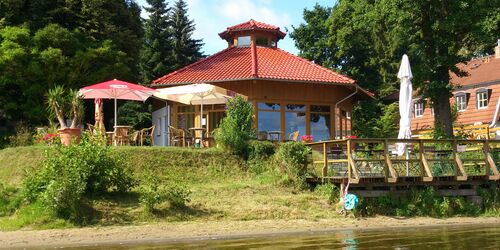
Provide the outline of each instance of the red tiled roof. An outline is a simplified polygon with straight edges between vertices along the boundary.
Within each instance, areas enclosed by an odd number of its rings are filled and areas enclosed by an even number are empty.
[[[489,56],[489,57],[473,59],[466,64],[461,64],[457,65],[461,70],[466,72],[469,74],[463,77],[459,77],[452,73],[450,82],[455,85],[462,86],[471,85],[480,83],[484,83],[494,81],[500,81],[500,59],[495,59],[494,56]]]
[[[252,19],[249,20],[249,21],[232,26],[229,27],[224,31],[220,33],[219,32],[219,36],[224,39],[228,39],[234,32],[243,31],[257,30],[272,31],[281,39],[285,37],[286,33],[282,32],[279,27],[272,25],[256,21]]]
[[[230,47],[215,54],[171,73],[153,81],[153,85],[176,84],[182,84],[206,82],[205,83],[233,80],[256,79],[285,80],[342,84],[354,86],[355,82],[353,79],[289,53],[278,48],[264,47],[256,47],[256,74],[252,75],[252,54],[251,47]]]

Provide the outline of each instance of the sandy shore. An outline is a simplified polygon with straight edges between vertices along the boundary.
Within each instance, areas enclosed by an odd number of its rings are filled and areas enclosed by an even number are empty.
[[[410,218],[376,217],[374,218],[363,218],[359,219],[347,218],[329,219],[313,221],[307,220],[274,220],[252,221],[220,221],[198,222],[166,223],[148,225],[132,226],[95,227],[69,229],[43,230],[23,230],[8,232],[0,232],[0,248],[58,247],[67,246],[102,245],[124,243],[143,243],[157,241],[163,242],[220,238],[233,238],[260,235],[272,235],[303,232],[318,232],[353,229],[374,229],[394,227],[414,227],[448,225],[498,224],[500,227],[500,218],[469,218],[465,217],[441,219],[427,218]]]

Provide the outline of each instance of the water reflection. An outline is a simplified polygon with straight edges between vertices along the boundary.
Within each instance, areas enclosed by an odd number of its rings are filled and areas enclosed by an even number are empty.
[[[146,244],[122,244],[80,247],[76,249],[138,249],[143,250],[148,249],[344,249],[348,250],[371,249],[474,249],[500,249],[500,225],[481,226],[425,227],[409,229],[363,230],[350,230],[331,232],[309,232],[297,234],[258,236],[260,237],[221,238],[184,240],[176,242],[150,242]]]

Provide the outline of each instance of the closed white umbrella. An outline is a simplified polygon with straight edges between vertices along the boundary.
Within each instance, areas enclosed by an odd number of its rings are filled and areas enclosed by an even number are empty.
[[[190,105],[200,105],[201,113],[201,124],[203,127],[203,105],[210,104],[221,104],[226,103],[229,99],[235,95],[235,93],[226,89],[214,85],[203,83],[195,84],[185,85],[160,89],[153,96],[163,99],[177,102]],[[203,133],[201,133],[201,141],[203,141]]]
[[[397,76],[400,80],[399,104],[400,118],[400,126],[398,136],[399,139],[411,139],[411,123],[412,101],[412,85],[411,80],[413,76],[412,73],[408,57],[405,53],[403,56],[399,71]],[[406,150],[406,143],[397,143],[397,154],[401,156]]]

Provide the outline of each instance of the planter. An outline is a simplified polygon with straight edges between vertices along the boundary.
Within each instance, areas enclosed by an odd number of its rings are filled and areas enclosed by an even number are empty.
[[[74,142],[73,141],[77,143],[75,144],[80,144],[81,132],[80,128],[65,128],[67,129],[62,129],[58,130],[61,141],[61,142],[63,145],[68,146],[72,144]]]

